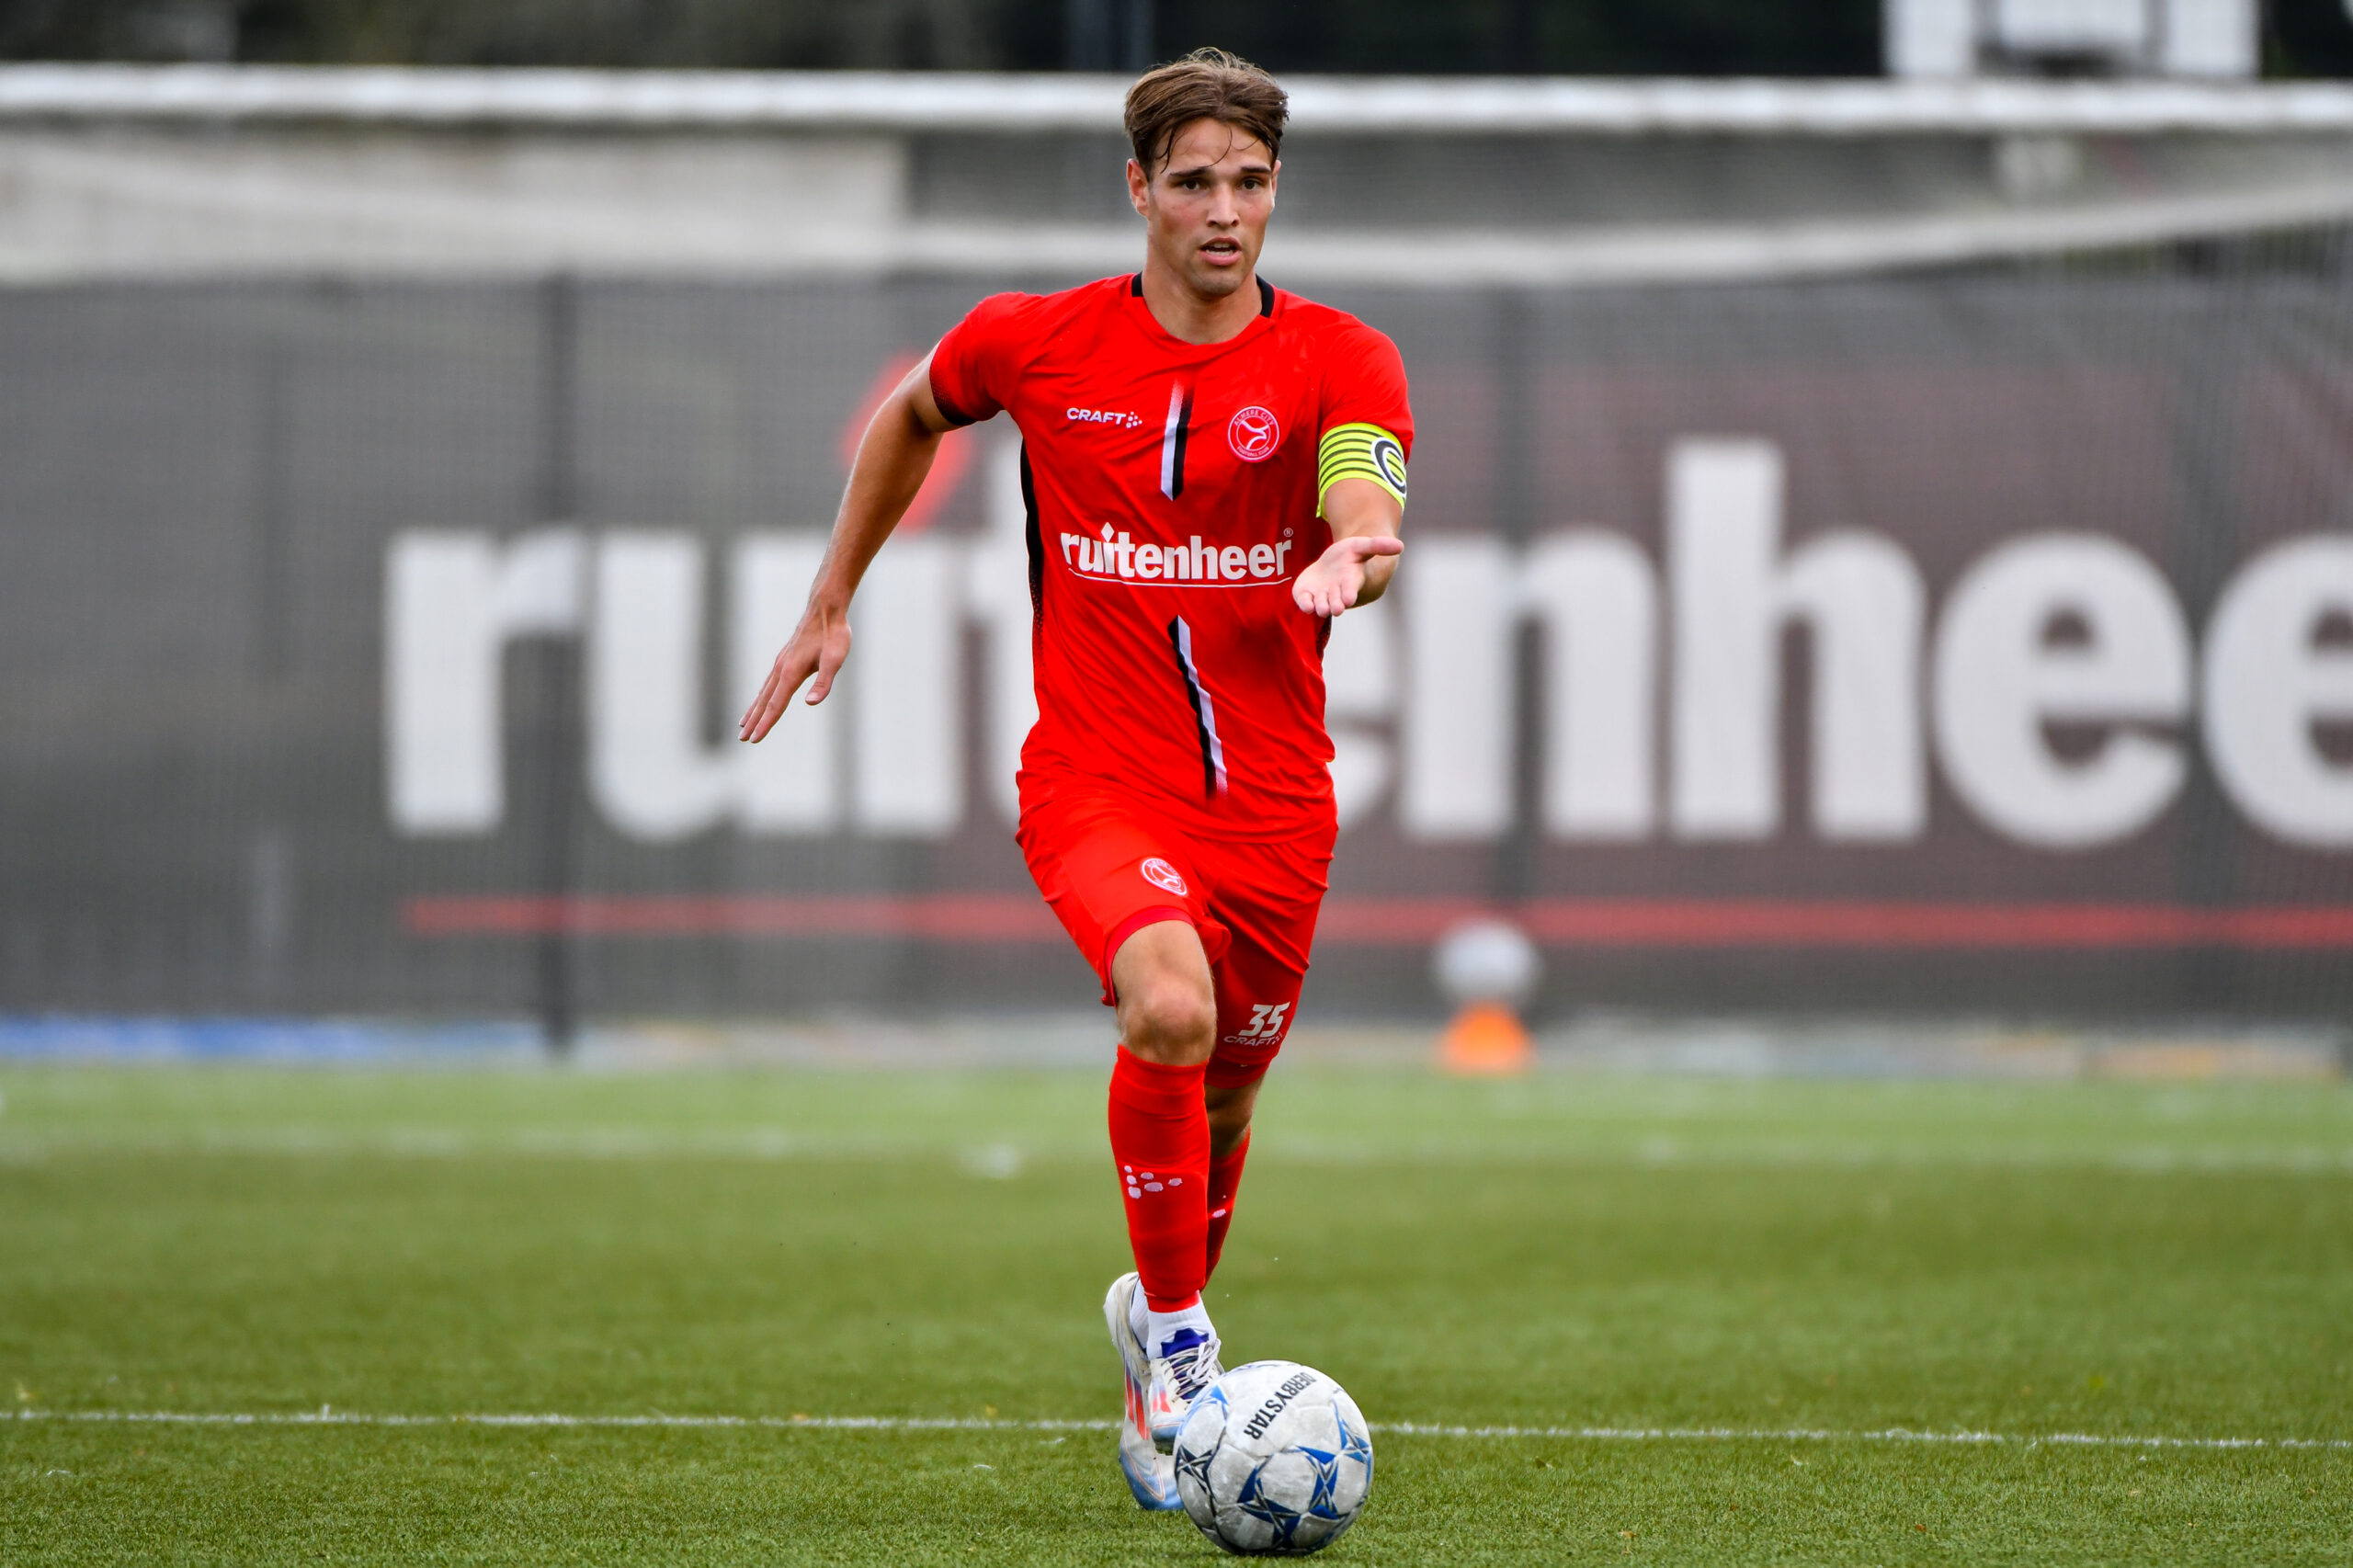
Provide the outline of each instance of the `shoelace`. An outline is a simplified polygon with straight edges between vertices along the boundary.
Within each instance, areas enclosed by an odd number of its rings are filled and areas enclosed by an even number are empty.
[[[1166,1358],[1172,1383],[1176,1393],[1188,1402],[1193,1399],[1222,1372],[1218,1359],[1222,1342],[1213,1335],[1176,1351]]]

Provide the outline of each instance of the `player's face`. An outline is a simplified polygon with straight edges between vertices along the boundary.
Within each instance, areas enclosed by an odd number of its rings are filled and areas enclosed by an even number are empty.
[[[1262,142],[1222,121],[1205,118],[1187,124],[1176,135],[1165,162],[1149,176],[1132,158],[1127,167],[1132,204],[1147,223],[1148,244],[1157,259],[1202,298],[1216,299],[1232,294],[1252,278],[1274,201],[1279,165]]]

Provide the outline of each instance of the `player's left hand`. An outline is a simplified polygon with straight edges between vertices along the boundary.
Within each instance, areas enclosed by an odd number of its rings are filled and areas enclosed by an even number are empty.
[[[1305,613],[1335,618],[1357,605],[1367,579],[1367,563],[1378,558],[1398,556],[1403,551],[1402,541],[1393,536],[1349,537],[1336,540],[1318,560],[1302,571],[1293,585],[1294,602]]]

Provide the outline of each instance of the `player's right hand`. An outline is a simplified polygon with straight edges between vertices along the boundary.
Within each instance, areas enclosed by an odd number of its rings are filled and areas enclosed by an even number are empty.
[[[760,742],[775,726],[797,690],[808,682],[807,703],[813,705],[824,700],[847,655],[852,639],[845,607],[812,606],[775,660],[761,688],[740,722],[739,739],[749,744]]]

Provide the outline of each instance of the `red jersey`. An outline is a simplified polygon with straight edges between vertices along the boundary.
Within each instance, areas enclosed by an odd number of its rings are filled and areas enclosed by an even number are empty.
[[[1328,826],[1333,810],[1321,654],[1329,624],[1292,603],[1291,583],[1332,541],[1319,511],[1318,441],[1337,426],[1377,425],[1410,453],[1412,425],[1402,360],[1391,340],[1346,313],[1258,283],[1262,310],[1244,332],[1221,344],[1191,346],[1170,335],[1149,312],[1138,278],[1120,277],[1047,296],[1004,294],[983,301],[940,341],[930,364],[931,389],[943,415],[961,425],[1008,411],[1022,434],[1039,719],[1023,746],[1023,800],[1064,779],[1109,785],[1164,812],[1187,832],[1211,838],[1279,840]]]

